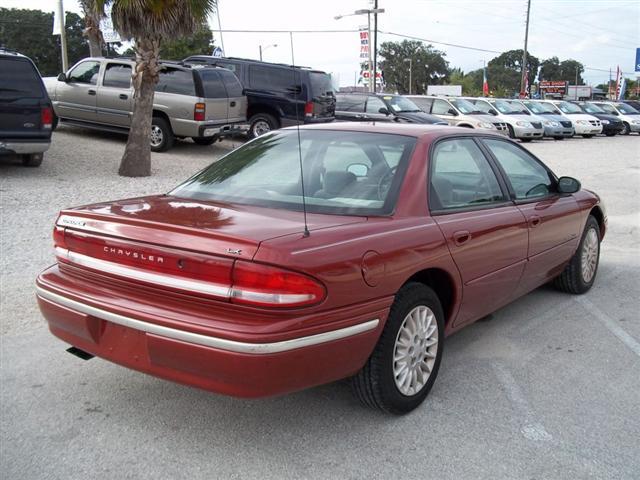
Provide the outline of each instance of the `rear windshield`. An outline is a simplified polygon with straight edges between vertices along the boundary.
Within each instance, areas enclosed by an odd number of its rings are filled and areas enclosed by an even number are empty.
[[[328,74],[320,72],[309,72],[310,83],[313,97],[319,96],[334,95],[335,90],[333,86],[331,76]]]
[[[17,59],[0,58],[0,98],[6,99],[25,98],[43,98],[43,89],[40,77],[34,66],[28,61],[24,59],[15,60]]]
[[[417,140],[413,137],[387,134],[301,129],[299,142],[296,130],[282,130],[261,136],[230,153],[193,177],[170,193],[175,196],[203,200],[295,210],[302,210],[302,177],[304,181],[305,201],[309,212],[333,214],[362,215],[385,215],[393,211],[407,163]],[[303,164],[301,177],[300,156]]]

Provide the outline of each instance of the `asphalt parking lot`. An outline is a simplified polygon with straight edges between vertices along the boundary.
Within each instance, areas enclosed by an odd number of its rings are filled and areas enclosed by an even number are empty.
[[[390,417],[361,407],[352,397],[346,381],[266,400],[240,400],[212,394],[133,372],[97,359],[85,362],[64,352],[67,346],[49,334],[33,298],[36,274],[52,262],[51,231],[58,210],[67,206],[166,191],[234,146],[229,141],[206,147],[180,141],[171,152],[152,155],[153,177],[127,180],[115,174],[126,141],[123,137],[60,126],[41,168],[29,169],[7,162],[0,163],[1,268],[0,371],[0,474],[4,479],[147,478],[160,479],[193,478],[288,478],[527,479],[594,478],[637,479],[640,475],[640,136],[535,142],[525,145],[561,175],[574,176],[604,197],[610,228],[603,244],[600,267],[594,288],[586,296],[574,297],[543,287],[447,339],[440,375],[426,403],[404,417]]]

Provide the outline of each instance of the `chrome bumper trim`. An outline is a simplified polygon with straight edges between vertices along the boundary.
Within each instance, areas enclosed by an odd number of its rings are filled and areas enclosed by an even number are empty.
[[[173,339],[195,344],[238,353],[257,354],[269,354],[283,352],[333,341],[345,338],[375,329],[379,323],[379,319],[375,319],[351,326],[318,334],[293,339],[270,343],[247,343],[199,334],[162,326],[121,315],[81,303],[50,291],[38,286],[36,290],[39,298],[75,311],[137,330],[162,336]]]

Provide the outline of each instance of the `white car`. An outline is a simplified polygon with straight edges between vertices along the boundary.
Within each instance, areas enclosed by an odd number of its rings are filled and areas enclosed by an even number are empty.
[[[590,138],[597,134],[601,134],[603,129],[601,121],[598,118],[583,112],[581,108],[574,104],[566,101],[554,101],[547,102],[555,106],[561,113],[570,118],[574,126],[576,135],[580,135],[585,138]]]
[[[542,139],[544,134],[543,119],[528,113],[523,113],[522,108],[518,107],[513,107],[509,102],[502,99],[484,98],[466,98],[475,105],[478,110],[486,112],[494,116],[499,120],[507,124],[510,137],[519,139],[523,142],[529,142],[534,139]]]
[[[640,112],[631,106],[621,102],[599,102],[591,102],[602,108],[607,113],[618,117],[624,123],[624,129],[619,133],[623,135],[627,135],[632,132],[640,133]]]

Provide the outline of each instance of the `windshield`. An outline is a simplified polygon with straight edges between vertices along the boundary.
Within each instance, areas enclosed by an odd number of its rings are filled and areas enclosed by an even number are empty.
[[[331,77],[329,74],[322,72],[315,72],[311,71],[313,72],[309,72],[310,83],[311,83],[312,94],[314,97],[319,96],[334,95],[335,88],[334,88]]]
[[[406,97],[400,96],[386,95],[382,97],[386,104],[390,107],[392,111],[397,112],[418,112],[422,111],[415,103]]]
[[[521,113],[520,110],[513,107],[506,101],[502,100],[497,100],[493,102],[493,106],[501,113],[503,114],[512,115]]]
[[[449,99],[450,103],[452,103],[461,113],[466,114],[474,114],[481,113],[476,106],[467,100],[463,99]]]
[[[583,112],[580,107],[574,104],[567,102],[558,102],[557,106],[563,113],[568,114],[578,114],[583,113]]]
[[[299,136],[295,130],[282,130],[261,136],[226,155],[175,189],[169,194],[179,197],[302,211],[302,189],[300,159],[302,155],[305,200],[308,212],[359,215],[384,215],[393,211],[405,169],[416,142],[415,137],[387,134],[300,129]]]
[[[509,100],[511,101],[506,101],[512,109],[516,110],[519,114],[529,115],[529,111],[526,109],[522,103],[516,100]]]
[[[634,108],[629,105],[622,103],[619,103],[615,104],[616,107],[620,112],[621,113],[629,115],[635,115],[640,114],[640,112]]]
[[[474,102],[474,106],[476,110],[474,113],[483,114],[489,114],[490,110],[494,110],[492,106],[486,101],[482,100],[477,100]]]
[[[585,103],[580,105],[584,112],[589,113],[601,113],[599,114],[607,113],[602,109],[594,104],[589,103]]]
[[[529,101],[525,101],[524,104],[532,113],[537,114],[557,114],[555,107],[550,104]]]

